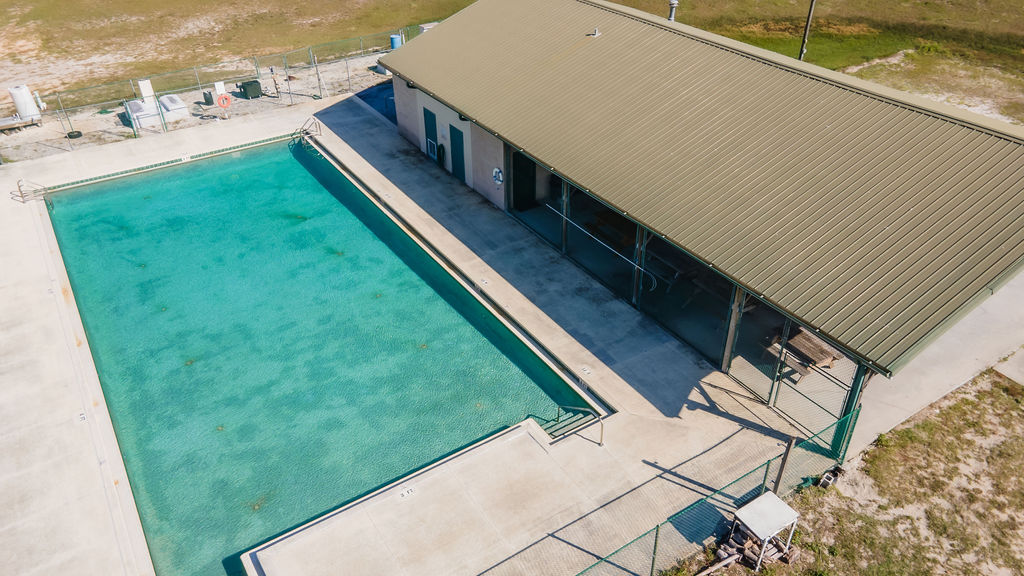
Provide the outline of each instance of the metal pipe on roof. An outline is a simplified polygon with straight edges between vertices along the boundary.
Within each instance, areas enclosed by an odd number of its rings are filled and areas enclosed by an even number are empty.
[[[669,5],[670,9],[668,19],[670,21],[675,21],[675,15],[678,4],[678,0],[670,0]]]

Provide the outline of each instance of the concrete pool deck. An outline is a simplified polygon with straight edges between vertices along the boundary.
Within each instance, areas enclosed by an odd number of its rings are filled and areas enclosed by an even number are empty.
[[[243,557],[251,575],[333,574],[342,562],[349,573],[362,573],[356,567],[401,574],[517,574],[521,573],[574,574],[678,511],[781,452],[785,439],[798,432],[773,411],[747,397],[738,385],[561,256],[524,227],[441,170],[360,101],[352,99],[317,114],[328,129],[315,140],[453,264],[470,282],[618,412],[606,419],[605,446],[597,446],[597,424],[555,443],[528,422],[501,440],[476,448],[261,546]]]
[[[402,484],[339,510],[300,539],[287,538],[259,552],[268,574],[337,573],[339,564],[355,568],[360,557],[374,573],[572,574],[684,506],[779,452],[788,424],[679,342],[609,292],[510,218],[443,172],[358,101],[335,98],[277,112],[0,167],[0,188],[9,193],[20,177],[45,185],[58,184],[293,132],[314,112],[339,135],[321,138],[326,146],[405,217],[420,219],[421,232],[461,267],[468,277],[619,411],[606,421],[605,447],[596,446],[596,425],[551,445],[529,421]],[[89,351],[42,202],[23,204],[0,197],[0,461],[0,540],[4,546],[0,574],[153,574],[153,570]],[[1024,343],[1024,275],[1018,276],[938,340],[893,380],[875,379],[865,393],[865,409],[853,441],[855,450]],[[1022,374],[1020,353],[1003,364]]]

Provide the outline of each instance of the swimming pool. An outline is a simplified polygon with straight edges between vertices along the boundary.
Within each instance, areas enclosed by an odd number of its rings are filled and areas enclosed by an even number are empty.
[[[558,405],[581,405],[582,400],[567,384],[330,165],[299,147],[280,143],[52,195],[51,218],[87,334],[158,575],[234,573],[238,553],[528,416],[552,418]]]

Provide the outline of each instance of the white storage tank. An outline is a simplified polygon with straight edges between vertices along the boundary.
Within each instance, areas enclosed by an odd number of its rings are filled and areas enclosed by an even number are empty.
[[[17,114],[22,120],[31,121],[37,121],[41,119],[41,113],[33,98],[32,93],[26,85],[20,85],[9,88],[9,92],[15,105]]]

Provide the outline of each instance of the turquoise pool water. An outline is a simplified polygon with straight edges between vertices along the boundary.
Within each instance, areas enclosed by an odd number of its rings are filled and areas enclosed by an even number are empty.
[[[154,561],[160,575],[221,575],[241,571],[236,555],[254,545],[530,415],[551,418],[558,404],[580,405],[581,399],[325,161],[282,143],[78,189],[54,196],[51,217],[87,333]]]

